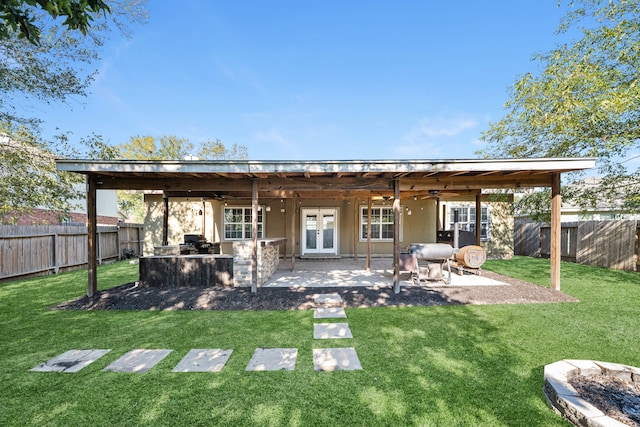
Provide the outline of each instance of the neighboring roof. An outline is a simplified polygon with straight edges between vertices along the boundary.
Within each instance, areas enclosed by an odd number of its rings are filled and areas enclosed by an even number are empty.
[[[176,195],[189,192],[211,192],[240,195],[251,191],[253,181],[257,179],[261,197],[315,197],[319,191],[326,198],[332,192],[331,197],[353,197],[363,192],[379,194],[388,194],[393,191],[393,180],[399,180],[401,197],[415,196],[433,190],[444,192],[477,192],[482,189],[550,186],[552,174],[589,169],[595,166],[595,158],[540,158],[533,159],[409,160],[244,161],[219,161],[205,160],[173,161],[137,161],[56,160],[58,170],[85,174],[94,178],[98,189],[119,189],[162,190]]]

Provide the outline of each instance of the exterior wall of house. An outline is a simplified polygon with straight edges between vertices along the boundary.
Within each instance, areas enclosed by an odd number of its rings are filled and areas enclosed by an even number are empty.
[[[99,216],[115,218],[119,218],[120,214],[118,204],[117,190],[98,190],[96,193],[96,210]],[[86,197],[83,198],[71,201],[71,203],[79,206],[74,213],[79,214],[83,214],[86,219],[87,208]],[[77,184],[75,188],[81,191],[85,191],[85,184]]]
[[[505,259],[513,257],[514,253],[514,242],[513,238],[514,234],[514,220],[511,209],[512,204],[508,202],[490,202],[491,210],[491,223],[490,238],[487,242],[482,242],[482,246],[487,252],[487,257],[491,259]]]
[[[481,245],[485,250],[489,259],[507,259],[512,257],[514,253],[513,244],[514,219],[512,213],[512,205],[511,201],[490,201],[484,200],[481,205],[488,208],[488,216],[489,227],[488,238],[481,241]],[[446,213],[445,229],[451,230],[451,207],[465,206],[474,207],[475,201],[462,199],[454,201],[450,201],[444,204]]]
[[[185,198],[176,199],[172,198],[169,205],[168,245],[177,245],[183,243],[185,234],[204,234],[208,241],[219,241],[214,238],[212,207],[209,201],[202,202],[200,198],[191,199]],[[153,255],[155,246],[160,246],[162,242],[163,222],[163,199],[161,194],[145,194],[144,247],[144,256]]]
[[[280,255],[290,256],[291,246],[292,215],[295,210],[294,230],[295,234],[295,255],[300,256],[301,238],[301,210],[309,208],[335,208],[337,212],[338,238],[338,255],[344,257],[365,256],[367,252],[367,240],[360,238],[360,208],[367,205],[366,199],[350,200],[302,200],[297,202],[292,199],[263,199],[259,201],[263,211],[266,238],[286,237],[286,241],[280,249]],[[209,200],[205,201],[171,198],[169,204],[169,218],[168,245],[176,245],[182,243],[184,234],[204,234],[208,241],[221,242],[221,254],[233,254],[233,242],[224,240],[223,207],[250,207],[250,201],[225,201]],[[411,200],[402,202],[400,246],[405,247],[414,242],[431,243],[436,240],[435,222],[436,206],[433,200],[416,201]],[[146,210],[145,219],[145,236],[144,255],[153,255],[154,248],[162,243],[163,202],[161,194],[146,194],[145,199]],[[371,248],[373,256],[391,256],[393,252],[393,241],[372,241]],[[384,204],[375,202],[374,207],[391,206],[391,201]]]
[[[280,248],[280,255],[289,257],[291,253],[292,214],[295,210],[294,230],[295,234],[295,253],[298,257],[301,252],[301,210],[309,208],[333,208],[337,209],[338,239],[338,257],[367,256],[367,240],[360,238],[360,208],[367,205],[366,199],[343,200],[304,200],[296,201],[292,199],[262,199],[258,202],[263,210],[265,230],[264,238],[286,238],[285,242]],[[221,254],[233,254],[233,241],[224,240],[223,212],[225,207],[250,207],[250,200],[232,201],[173,199],[169,201],[169,218],[168,245],[177,245],[184,241],[184,234],[204,234],[207,240],[221,243]],[[436,241],[436,200],[427,200],[403,200],[401,207],[401,224],[400,245],[403,249],[411,243],[432,243]],[[507,202],[491,202],[491,238],[481,243],[490,258],[507,258],[513,256],[513,218],[511,214],[511,204]],[[145,221],[145,255],[153,255],[154,247],[160,245],[162,241],[163,200],[161,195],[145,195],[146,212]],[[372,241],[371,246],[372,256],[393,256],[393,241]],[[373,207],[391,206],[391,202],[382,203],[374,202]]]

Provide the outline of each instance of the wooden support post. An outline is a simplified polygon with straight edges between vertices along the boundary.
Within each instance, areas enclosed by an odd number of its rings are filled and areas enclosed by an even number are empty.
[[[551,278],[550,276],[551,289],[558,291],[560,290],[560,273],[561,251],[561,186],[560,173],[552,173],[552,186],[551,190],[552,194],[551,203],[551,237],[550,248]]]
[[[441,226],[440,215],[440,201],[439,197],[437,198],[436,199],[436,214],[435,218],[436,234],[436,241],[437,239],[437,232],[445,228]]]
[[[394,222],[393,245],[393,275],[394,293],[400,293],[399,272],[399,256],[400,246],[399,242],[400,232],[400,214],[401,210],[400,201],[400,184],[399,179],[394,179],[393,183],[394,187],[394,199],[393,204]]]
[[[476,213],[475,217],[476,229],[476,244],[477,246],[481,246],[481,208],[482,210],[481,203],[481,191],[476,194],[475,203]]]
[[[354,260],[357,260],[358,252],[358,243],[360,235],[359,212],[359,206],[357,200],[358,199],[354,199],[354,208],[353,206],[354,212],[353,216],[354,218],[354,227],[353,225],[354,233],[353,244]]]
[[[371,228],[372,212],[372,199],[371,194],[369,191],[368,204],[367,227],[367,248],[366,267],[366,271],[370,271],[371,263],[371,232],[372,226]]]
[[[167,195],[163,193],[163,215],[162,246],[167,246],[168,244],[168,230],[169,212],[169,208],[168,199]]]
[[[96,241],[97,237],[97,213],[96,190],[96,178],[89,175],[87,178],[87,218],[88,240],[88,276],[87,295],[91,298],[97,291],[97,245]]]
[[[296,237],[296,225],[297,203],[297,198],[291,198],[292,203],[291,214],[291,271],[295,271],[295,259]]]
[[[251,229],[252,243],[251,266],[252,279],[251,282],[251,293],[257,293],[258,271],[257,267],[258,237],[258,179],[254,178],[252,181],[252,218]]]
[[[205,238],[206,239],[206,203],[203,199],[202,204],[202,210],[201,215],[202,213],[201,224],[201,233]]]

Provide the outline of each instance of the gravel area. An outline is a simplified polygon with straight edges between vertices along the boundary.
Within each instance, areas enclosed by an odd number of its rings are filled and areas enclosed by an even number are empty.
[[[338,293],[343,298],[343,307],[391,307],[414,306],[434,306],[468,304],[519,304],[542,303],[577,302],[574,298],[560,292],[483,270],[483,276],[509,284],[496,286],[402,286],[400,294],[395,294],[390,287],[319,287],[307,288],[260,288],[256,294],[252,294],[248,288],[144,288],[131,283],[100,291],[94,296],[90,298],[86,296],[57,305],[53,309],[98,310],[294,310],[314,308],[313,295],[319,293]]]

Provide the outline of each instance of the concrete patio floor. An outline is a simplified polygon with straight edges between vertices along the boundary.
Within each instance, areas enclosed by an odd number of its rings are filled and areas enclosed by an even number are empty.
[[[303,288],[314,287],[368,287],[389,288],[393,286],[393,260],[389,258],[375,258],[371,260],[371,269],[366,271],[366,259],[340,258],[342,259],[318,260],[295,260],[295,271],[291,271],[291,260],[281,260],[278,269],[274,274],[262,287],[267,288],[280,287]],[[470,274],[460,275],[452,269],[452,279],[450,284],[433,281],[423,281],[418,285],[414,283],[408,272],[400,272],[400,287],[413,286],[440,287],[484,286],[507,285],[506,283],[494,280],[480,275]]]

